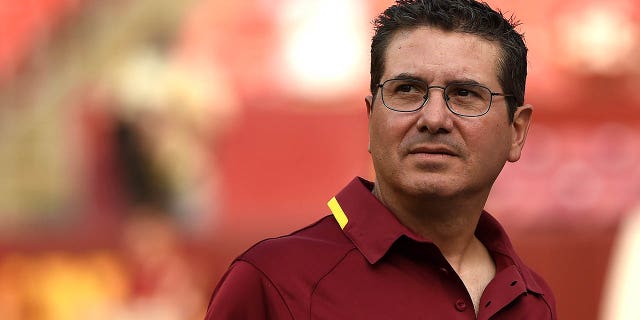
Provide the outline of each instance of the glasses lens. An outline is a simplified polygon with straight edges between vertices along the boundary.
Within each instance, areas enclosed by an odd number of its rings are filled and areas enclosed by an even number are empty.
[[[466,116],[477,116],[485,114],[488,110],[490,106],[492,96],[490,90],[480,85],[468,84],[451,84],[446,87],[445,94],[447,97],[447,103],[450,109],[455,113]]]
[[[382,89],[382,99],[384,104],[389,108],[396,111],[407,112],[414,111],[420,108],[425,101],[425,97],[427,94],[427,89],[425,84],[419,81],[411,80],[404,80],[394,79],[384,82]]]

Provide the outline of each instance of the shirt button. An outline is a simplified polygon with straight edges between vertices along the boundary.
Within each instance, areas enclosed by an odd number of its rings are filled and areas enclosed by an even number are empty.
[[[455,308],[459,311],[461,312],[465,311],[467,307],[466,302],[462,299],[458,299],[455,304]]]

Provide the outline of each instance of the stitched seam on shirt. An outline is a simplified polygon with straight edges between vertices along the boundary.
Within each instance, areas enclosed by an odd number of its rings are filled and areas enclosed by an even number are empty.
[[[333,266],[321,277],[318,280],[314,285],[311,292],[309,300],[309,310],[308,319],[311,320],[312,310],[313,297],[317,288],[322,280],[335,270],[350,253],[354,251],[358,251],[356,247],[349,249],[339,260],[338,260],[334,266]]]
[[[266,278],[276,291],[282,302],[286,308],[290,315],[291,319],[295,319],[291,310],[279,289],[267,274],[257,266],[255,264],[248,260],[240,258],[238,258],[237,261],[242,261],[252,266]]]
[[[316,226],[316,225],[320,224],[326,219],[329,217],[332,217],[332,215],[327,215],[315,222],[303,228],[282,236],[272,237],[264,239],[254,244],[246,250],[237,258],[234,260],[240,260],[245,261],[242,257],[252,250],[254,248],[266,242],[272,241],[273,240],[284,239],[292,237],[303,231],[311,228]],[[336,224],[337,226],[337,221]]]
[[[551,317],[550,319],[557,319],[554,317],[554,313],[549,303],[543,294],[541,297],[545,304],[549,310]]]

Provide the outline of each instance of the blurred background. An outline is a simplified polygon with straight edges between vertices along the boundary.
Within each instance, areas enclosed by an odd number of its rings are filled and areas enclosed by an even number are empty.
[[[127,0],[0,0],[1,37],[0,42],[0,312],[4,320],[143,319],[202,319],[213,288],[234,257],[262,238],[279,235],[306,225],[329,213],[325,203],[357,174],[371,179],[364,98],[368,93],[371,19],[392,3],[388,0]],[[506,165],[486,208],[504,223],[523,259],[543,275],[555,290],[561,319],[614,319],[611,295],[621,290],[610,283],[632,286],[626,279],[612,281],[612,267],[625,265],[619,232],[640,202],[640,6],[638,1],[564,0],[495,0],[488,3],[521,20],[530,53],[527,101],[535,106],[534,122],[521,162]]]

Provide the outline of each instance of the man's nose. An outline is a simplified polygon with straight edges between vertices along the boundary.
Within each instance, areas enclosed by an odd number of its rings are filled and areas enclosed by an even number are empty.
[[[427,89],[426,102],[422,109],[418,111],[419,115],[418,121],[415,123],[419,132],[428,132],[432,134],[451,132],[452,126],[452,114],[449,110],[446,103],[446,97],[444,94],[444,87],[436,86],[432,86]]]

